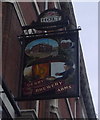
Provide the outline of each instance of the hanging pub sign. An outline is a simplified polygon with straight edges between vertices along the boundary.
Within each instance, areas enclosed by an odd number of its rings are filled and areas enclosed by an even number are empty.
[[[45,37],[43,38],[30,40],[30,41],[28,44],[27,42],[25,43],[24,52],[24,58],[23,73],[22,71],[23,77],[22,82],[21,97],[25,98],[40,99],[50,99],[55,98],[74,97],[79,96],[79,56],[78,49],[79,51],[78,44],[78,32],[76,31],[77,32],[68,33],[64,33],[59,37],[49,37],[51,38]]]
[[[57,31],[47,32],[21,36],[20,38],[22,42],[22,61],[21,65],[22,65],[21,79],[20,84],[21,84],[21,88],[19,98],[31,100],[48,99],[66,98],[69,97],[78,97],[79,95],[79,44],[78,31],[77,29],[75,30],[70,30],[66,31],[62,30],[63,31]],[[55,9],[50,9],[52,10],[47,10],[40,14],[40,15],[36,23],[36,26],[34,25],[34,28],[37,26],[36,30],[37,29],[42,30],[49,30],[61,28],[65,27],[65,23],[67,27],[68,23],[68,20],[66,16],[64,16],[62,11]],[[24,29],[28,29],[32,27],[33,27],[33,26],[28,26],[28,28],[24,27]]]

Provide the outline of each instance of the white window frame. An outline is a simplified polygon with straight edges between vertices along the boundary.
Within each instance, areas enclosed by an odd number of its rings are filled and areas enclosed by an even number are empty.
[[[66,98],[66,101],[68,105],[69,110],[72,120],[74,120],[74,115],[72,111],[71,105],[68,98]]]
[[[2,100],[9,113],[12,118],[15,118],[15,111],[8,98],[4,92],[2,91],[4,91],[1,85],[0,86],[0,96],[1,102]]]
[[[21,24],[21,26],[26,26],[27,25],[24,17],[20,6],[18,2],[16,1],[17,2],[13,2],[14,7],[16,11],[18,17]]]
[[[37,3],[37,0],[31,0],[31,2],[34,2],[38,15],[40,15],[40,11],[39,7]]]
[[[60,117],[58,109],[58,99],[53,99],[51,100],[50,101],[50,112],[56,114],[58,119],[60,120]]]

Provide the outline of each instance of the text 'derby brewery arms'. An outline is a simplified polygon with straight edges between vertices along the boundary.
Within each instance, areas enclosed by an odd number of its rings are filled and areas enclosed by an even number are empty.
[[[22,37],[20,38],[22,43],[23,51],[22,50],[23,55],[22,66],[23,72],[22,70],[21,92],[20,97],[24,98],[25,99],[46,99],[59,98],[74,97],[78,97],[79,95],[79,45],[78,30],[70,30],[68,31],[52,32],[52,35],[45,33],[39,35],[35,34],[32,36],[29,35],[27,38],[26,34],[22,39]],[[47,10],[40,14],[36,23],[36,25],[33,25],[35,29],[40,30],[49,30],[54,28],[57,29],[62,28],[68,25],[68,17],[63,15],[65,14],[60,10],[56,9],[49,9],[51,10]],[[29,29],[29,25],[27,29]],[[36,27],[37,24],[37,29]]]

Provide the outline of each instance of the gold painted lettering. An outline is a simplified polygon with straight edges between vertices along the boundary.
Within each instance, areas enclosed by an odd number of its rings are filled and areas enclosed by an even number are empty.
[[[55,83],[55,86],[58,86],[58,83]]]
[[[71,84],[70,86],[69,84],[69,88],[72,88]]]
[[[58,87],[57,91],[60,92],[61,91]]]
[[[48,88],[46,89],[50,89],[52,87],[50,86],[45,86]]]
[[[34,90],[37,92],[39,92],[39,89]]]
[[[61,91],[65,90],[63,89],[65,88],[61,88]]]
[[[54,84],[51,84],[51,87],[54,87]]]
[[[65,86],[64,88],[65,90],[68,89],[68,86]]]
[[[60,86],[61,84],[63,83],[59,81]]]
[[[46,90],[45,86],[44,88],[43,86],[43,90]]]

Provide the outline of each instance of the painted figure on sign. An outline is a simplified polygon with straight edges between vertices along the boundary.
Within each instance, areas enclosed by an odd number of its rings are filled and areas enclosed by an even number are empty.
[[[55,80],[66,79],[74,72],[73,63],[69,61],[65,63],[64,66],[65,71],[60,73],[57,73],[54,75],[58,76],[62,76],[60,77],[59,77]]]

